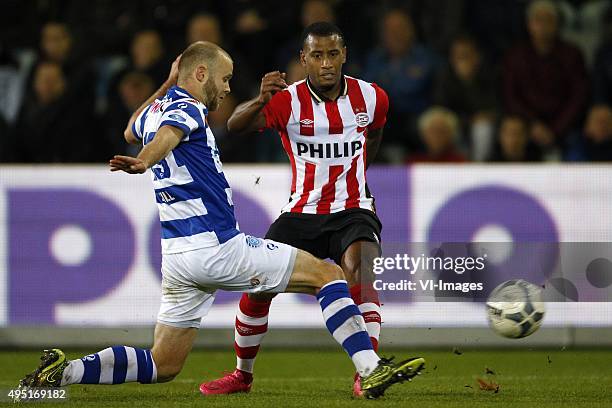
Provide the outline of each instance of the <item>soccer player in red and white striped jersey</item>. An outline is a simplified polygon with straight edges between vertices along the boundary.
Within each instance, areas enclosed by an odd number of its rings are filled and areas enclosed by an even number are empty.
[[[372,286],[372,259],[380,255],[380,238],[381,224],[375,213],[374,199],[370,194],[366,181],[366,170],[376,155],[381,139],[388,109],[388,98],[384,90],[376,85],[342,74],[342,67],[346,60],[346,49],[342,32],[333,24],[320,22],[311,25],[304,30],[300,58],[307,74],[306,79],[287,87],[284,74],[277,71],[266,74],[262,80],[259,96],[238,106],[227,123],[232,132],[246,132],[266,128],[277,130],[291,163],[292,179],[289,202],[283,207],[281,216],[271,225],[266,237],[307,251],[320,258],[331,258],[342,268],[351,288],[351,296],[360,309],[375,349],[377,349],[381,322],[379,296]],[[225,377],[203,384],[200,388],[204,394],[223,394],[250,390],[254,360],[267,329],[268,313],[272,297],[268,296],[243,294],[236,319],[235,348],[237,355],[237,369]],[[354,394],[361,395],[359,376],[355,376]]]

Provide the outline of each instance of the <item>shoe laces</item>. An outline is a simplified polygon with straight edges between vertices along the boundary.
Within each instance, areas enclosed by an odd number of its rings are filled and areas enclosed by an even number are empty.
[[[395,356],[392,356],[388,358],[382,357],[380,358],[379,363],[379,364],[384,365],[392,364],[393,360],[394,360]]]

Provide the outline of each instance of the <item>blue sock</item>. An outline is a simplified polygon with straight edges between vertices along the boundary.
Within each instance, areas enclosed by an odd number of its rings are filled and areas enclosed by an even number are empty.
[[[64,371],[61,386],[78,383],[85,384],[119,384],[129,382],[136,382],[147,384],[156,382],[157,372],[150,350],[121,346],[115,346],[70,362]]]
[[[351,358],[357,370],[362,377],[369,374],[377,365],[380,358],[375,353],[367,331],[365,322],[358,308],[352,300],[346,280],[335,280],[322,287],[317,296],[328,329],[336,341],[341,345]]]

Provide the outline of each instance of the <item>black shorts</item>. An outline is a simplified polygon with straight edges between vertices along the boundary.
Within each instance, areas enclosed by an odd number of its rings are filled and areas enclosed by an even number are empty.
[[[374,212],[358,208],[354,208],[331,214],[320,215],[314,214],[283,213],[270,227],[265,237],[306,251],[321,259],[331,258],[339,266],[343,255],[349,245],[358,240],[370,241],[378,244],[380,253],[380,240],[382,224]]]

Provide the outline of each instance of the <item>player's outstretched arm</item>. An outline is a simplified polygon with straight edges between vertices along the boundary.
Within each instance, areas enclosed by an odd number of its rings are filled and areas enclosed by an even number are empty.
[[[171,70],[167,79],[157,91],[153,94],[132,114],[124,131],[124,137],[127,142],[131,144],[138,144],[143,143],[132,133],[132,125],[143,110],[157,99],[162,98],[167,93],[168,89],[177,83],[178,75],[178,66],[180,59],[180,54],[174,61],[171,66]]]
[[[261,82],[259,96],[237,106],[235,110],[229,119],[227,125],[230,132],[241,133],[254,131],[265,127],[266,123],[265,117],[262,111],[265,106],[276,92],[284,90],[287,86],[285,80],[286,74],[278,71],[274,71],[264,75]]]
[[[128,156],[115,155],[109,162],[110,171],[123,171],[132,174],[137,174],[144,173],[147,169],[160,161],[168,155],[180,142],[184,135],[183,131],[173,126],[165,125],[158,130],[153,140],[144,147],[136,158]]]

